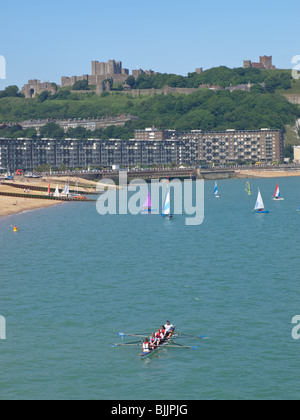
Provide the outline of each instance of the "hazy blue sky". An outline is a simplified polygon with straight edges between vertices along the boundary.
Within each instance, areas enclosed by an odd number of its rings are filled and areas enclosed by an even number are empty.
[[[61,0],[43,1],[39,0],[13,1],[1,3],[0,36],[0,54],[6,58],[6,80],[0,80],[0,89],[11,84],[16,84],[20,87],[30,79],[34,78],[59,83],[62,75],[69,76],[91,73],[90,64],[92,60],[105,61],[113,59],[122,61],[124,67],[130,70],[138,68],[185,75],[199,67],[206,69],[216,66],[240,67],[244,59],[258,60],[259,55],[273,55],[273,63],[279,68],[291,68],[292,57],[300,54],[299,28],[300,0],[274,1],[253,0],[248,2],[234,0],[220,1],[185,0],[127,0],[104,1],[100,0]]]

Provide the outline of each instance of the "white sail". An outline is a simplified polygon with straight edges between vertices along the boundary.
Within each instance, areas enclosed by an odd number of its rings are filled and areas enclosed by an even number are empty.
[[[264,205],[260,190],[258,191],[258,195],[254,210],[262,210],[264,209]]]
[[[56,189],[54,195],[54,197],[59,197],[60,196],[59,191],[58,185],[57,184]]]
[[[70,185],[66,184],[65,185],[61,193],[61,194],[65,195],[69,195],[69,186]]]

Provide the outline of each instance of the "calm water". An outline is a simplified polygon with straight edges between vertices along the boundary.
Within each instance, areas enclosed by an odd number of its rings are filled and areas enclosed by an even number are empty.
[[[159,215],[98,216],[94,203],[66,204],[43,210],[30,212],[0,220],[0,265],[1,271],[0,312],[7,320],[7,341],[0,341],[1,370],[0,375],[0,399],[23,399],[169,399],[296,399],[300,398],[299,375],[299,342],[291,339],[292,317],[300,313],[299,296],[299,236],[300,216],[297,211],[300,204],[300,179],[279,179],[283,202],[274,203],[271,199],[277,180],[251,180],[253,192],[260,186],[269,215],[253,214],[256,194],[248,198],[244,190],[246,180],[219,181],[221,200],[212,198],[213,182],[205,182],[205,222],[199,227],[185,227],[184,216],[178,216],[171,222],[164,221]],[[140,360],[138,347],[111,348],[110,344],[120,342],[117,331],[133,333],[151,332],[168,318],[176,325],[177,330],[190,334],[206,334],[210,339],[202,341],[190,338],[179,342],[199,346],[198,350],[170,348],[163,350],[147,360]],[[9,224],[17,224],[21,230],[14,235]]]

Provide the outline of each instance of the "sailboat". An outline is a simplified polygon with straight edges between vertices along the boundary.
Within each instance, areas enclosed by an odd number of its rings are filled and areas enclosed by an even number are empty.
[[[151,198],[149,190],[148,191],[147,198],[144,203],[143,206],[142,211],[151,214],[152,209],[152,205]]]
[[[218,191],[217,180],[215,183],[214,194],[215,198],[220,198],[221,196]]]
[[[279,186],[278,182],[277,184],[274,195],[273,196],[273,200],[276,201],[283,201],[284,199],[285,198],[281,198],[279,187]]]
[[[254,209],[255,210],[257,211],[255,212],[260,214],[263,213],[269,213],[269,211],[265,210],[265,208],[264,204],[260,190],[259,188],[258,191],[258,195],[257,199]]]
[[[246,191],[248,195],[252,195],[251,186],[250,188],[250,183],[248,180],[246,184],[245,191]]]
[[[57,184],[56,189],[54,193],[54,197],[59,197],[60,195],[58,186]]]
[[[162,213],[161,215],[168,219],[172,219],[173,217],[172,213],[171,215],[170,202],[170,190],[168,187],[168,191],[167,191],[163,207]]]
[[[69,191],[69,184],[65,184],[65,185],[61,193],[61,195],[68,196],[69,196],[70,192]]]

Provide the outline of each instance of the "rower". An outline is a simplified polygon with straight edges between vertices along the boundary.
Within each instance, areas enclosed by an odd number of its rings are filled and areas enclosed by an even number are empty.
[[[150,348],[153,350],[156,346],[156,338],[154,333],[152,333],[150,338],[150,342],[149,345],[150,343]]]
[[[175,329],[174,325],[169,322],[171,321],[167,321],[165,327],[164,325],[165,329],[165,336],[166,338],[170,338],[173,334]]]
[[[150,351],[149,339],[147,338],[146,338],[142,346],[143,353],[149,353]]]
[[[156,341],[156,345],[159,346],[163,338],[161,334],[161,330],[159,329],[158,329],[155,335]]]

